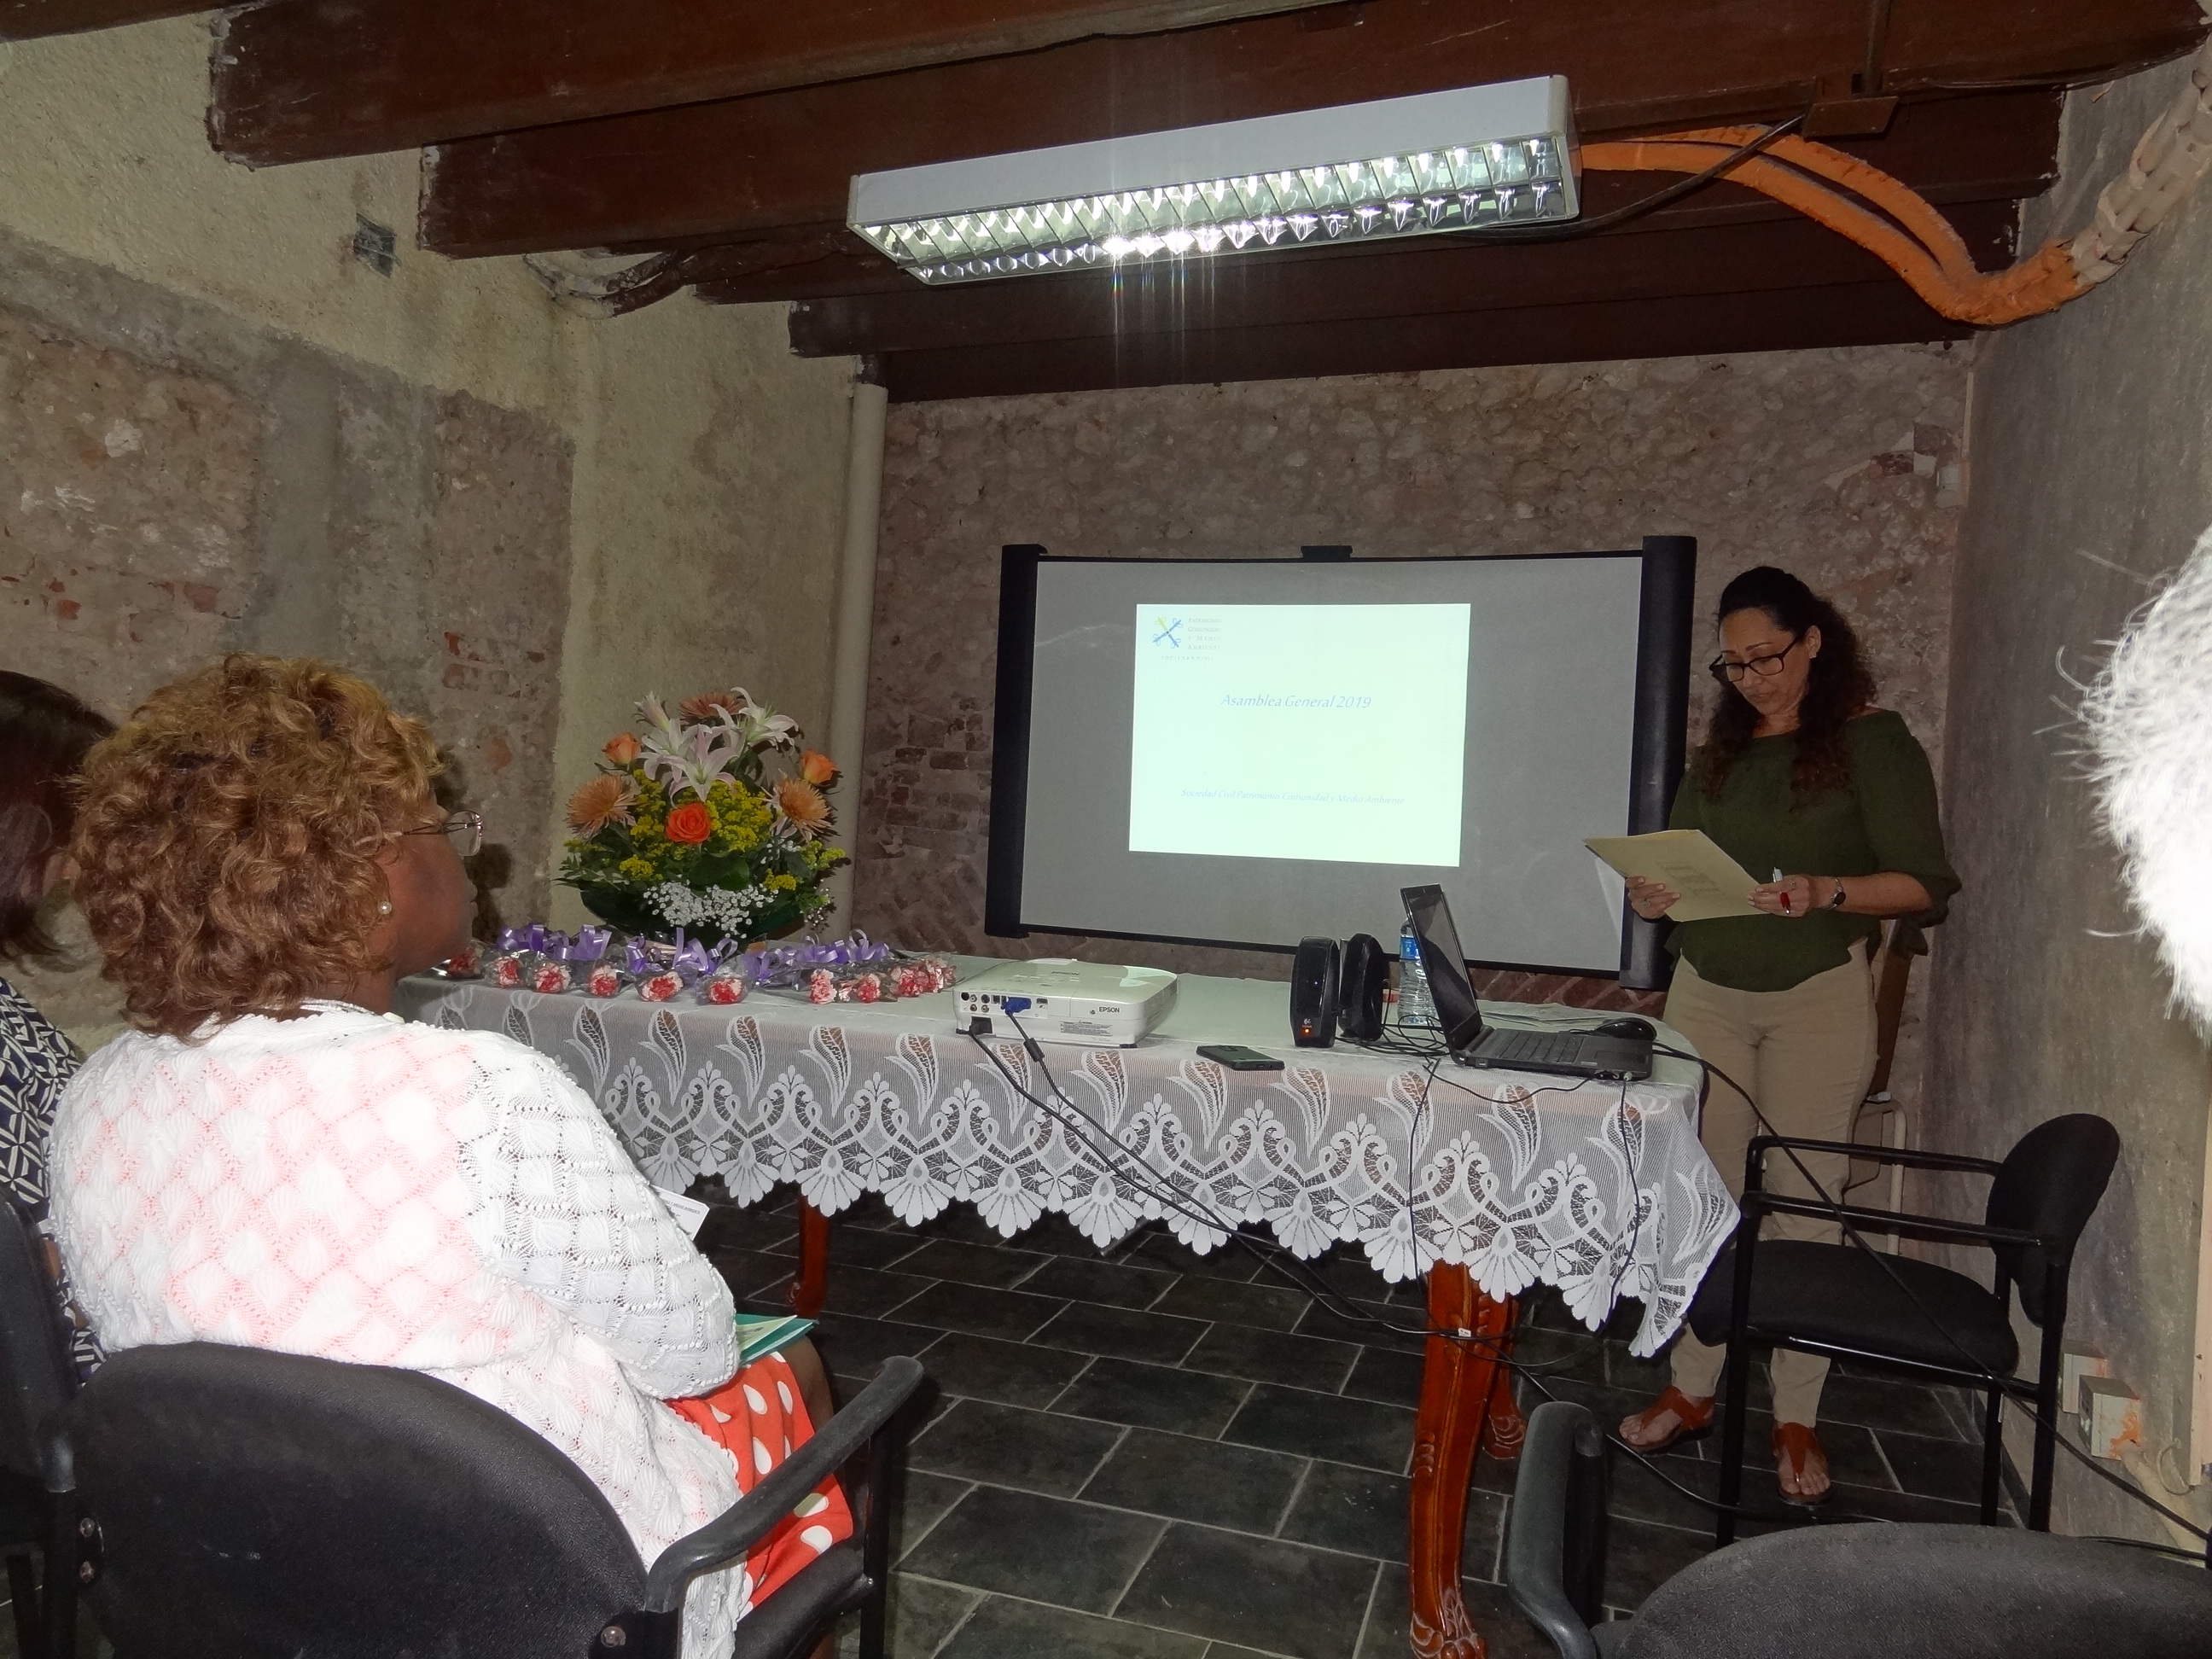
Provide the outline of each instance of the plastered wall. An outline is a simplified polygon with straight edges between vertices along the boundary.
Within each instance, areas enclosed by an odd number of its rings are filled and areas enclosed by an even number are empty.
[[[418,168],[411,154],[252,172],[216,159],[205,142],[207,23],[185,19],[0,47],[0,661],[71,684],[119,714],[151,688],[230,647],[327,655],[366,673],[434,726],[460,795],[485,811],[494,848],[481,866],[489,918],[577,914],[553,887],[562,801],[638,694],[739,683],[818,727],[826,723],[850,366],[791,357],[778,310],[706,307],[684,299],[608,324],[563,313],[518,260],[453,263],[410,247]],[[82,1038],[112,1028],[113,1009],[81,973],[19,975]],[[361,219],[398,230],[398,265],[381,275],[352,252]]]
[[[799,720],[812,742],[828,744],[838,563],[842,536],[852,382],[849,365],[790,356],[782,307],[710,307],[682,298],[595,327],[587,342],[580,408],[575,557],[564,647],[558,771],[570,787],[585,777],[605,738],[632,724],[635,701],[652,690],[676,698],[733,684]],[[552,910],[564,926],[585,918],[572,890],[556,890]]]
[[[2196,1308],[2199,1196],[2205,1146],[2208,1065],[2204,1045],[2166,1009],[2168,987],[2124,904],[2112,856],[2096,832],[2068,712],[2108,641],[2212,520],[2212,200],[2200,190],[2105,287],[2056,313],[1985,338],[1975,376],[1968,448],[1972,469],[1954,602],[1946,791],[1972,810],[1954,813],[1954,852],[1966,884],[1937,963],[1930,1079],[1943,1115],[1928,1127],[1926,1143],[1997,1157],[2034,1122],[2069,1111],[2096,1111],[2114,1121],[2124,1143],[2119,1170],[2076,1257],[2071,1331],[2105,1349],[2119,1375],[2142,1393],[2147,1449],[2186,1442]],[[2174,65],[2069,100],[2060,188],[2030,215],[2024,247],[2074,231],[2187,70]],[[2060,1459],[2057,1521],[2066,1530],[2155,1535],[2142,1512]]]
[[[1077,949],[1066,935],[993,941],[981,933],[1000,547],[1014,542],[1091,556],[1287,556],[1306,544],[1347,544],[1376,556],[1530,552],[1634,546],[1648,532],[1699,538],[1698,611],[1707,619],[1728,577],[1761,561],[1784,564],[1833,597],[1865,634],[1885,696],[1939,756],[1943,729],[1950,568],[1959,507],[1959,445],[1968,371],[1964,350],[1931,346],[1630,362],[896,405],[887,435],[857,911],[869,930],[899,940],[997,952]],[[1188,970],[1285,976],[1282,957],[1113,942],[1115,956]],[[1499,983],[1497,992],[1597,997],[1609,985]],[[1915,1003],[1900,1060],[1898,1087],[1910,1091],[1921,1031]],[[1713,687],[1693,676],[1693,724],[1702,722]],[[1698,661],[1716,647],[1710,621],[1700,621]]]

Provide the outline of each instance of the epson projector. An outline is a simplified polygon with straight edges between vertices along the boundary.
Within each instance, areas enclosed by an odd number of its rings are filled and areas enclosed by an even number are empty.
[[[1039,1041],[1097,1047],[1133,1046],[1166,1019],[1176,1002],[1176,975],[1150,968],[1089,963],[1062,957],[1008,962],[963,981],[957,988],[957,1030],[971,1035],[1027,1035]]]

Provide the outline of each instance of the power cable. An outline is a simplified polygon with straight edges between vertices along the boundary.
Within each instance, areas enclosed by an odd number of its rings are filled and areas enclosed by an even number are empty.
[[[1069,1097],[1053,1073],[1041,1045],[1011,1012],[1007,1018],[1046,1079],[1054,1099],[1042,1098],[1018,1080],[994,1050],[972,1031],[969,1038],[1012,1089],[1042,1112],[1074,1131],[1082,1143],[1120,1165],[1135,1189],[1206,1230],[1237,1241],[1339,1319],[1407,1338],[1437,1338],[1481,1349],[1515,1375],[1527,1376],[1547,1400],[1555,1398],[1539,1379],[1581,1362],[1583,1352],[1535,1366],[1516,1361],[1498,1339],[1430,1326],[1402,1326],[1355,1305],[1276,1241],[1259,1239],[1228,1217],[1201,1208],[1125,1147]],[[1870,1258],[1973,1370],[2001,1387],[2007,1382],[1971,1354],[1896,1271],[1882,1252],[1875,1250],[1790,1146],[1782,1149],[1851,1242]],[[1665,1474],[1650,1455],[1608,1429],[1606,1437],[1681,1497],[1711,1513],[1762,1519],[1767,1512],[1742,1504],[1728,1505],[1704,1497]],[[2053,1426],[2052,1439],[2101,1479],[2210,1545],[2211,1534],[2103,1468]],[[1432,1061],[1424,1079],[1424,1100],[1437,1080],[1493,1105],[1501,1101],[1438,1073],[1445,1051],[1401,1039],[1397,1045],[1381,1041],[1359,1045],[1377,1052],[1413,1055]],[[1654,1052],[1692,1063],[1739,1092],[1765,1133],[1782,1138],[1747,1090],[1725,1072],[1695,1054],[1655,1044]],[[1541,1085],[1529,1093],[1574,1092],[1578,1085]],[[2045,1421],[2033,1406],[2021,1401],[2023,1412],[2040,1425]],[[1588,1345],[1595,1348],[1604,1340],[1601,1332]],[[1408,1166],[1408,1206],[1413,1173]],[[1848,1517],[1831,1514],[1829,1524]]]
[[[1523,1374],[1548,1374],[1577,1364],[1603,1340],[1601,1333],[1594,1334],[1585,1349],[1533,1367],[1516,1363],[1498,1339],[1471,1332],[1399,1324],[1358,1306],[1276,1241],[1257,1237],[1230,1218],[1194,1207],[1188,1197],[1115,1140],[1109,1131],[1073,1102],[1054,1076],[1039,1043],[1028,1035],[1015,1015],[1008,1015],[1026,1050],[1039,1066],[1056,1101],[1040,1097],[1015,1078],[997,1054],[974,1033],[968,1034],[1002,1079],[1024,1099],[1076,1133],[1079,1139],[1110,1164],[1118,1163],[1133,1187],[1156,1203],[1239,1243],[1338,1319],[1416,1340],[1434,1337],[1486,1350],[1495,1361]],[[1061,1109],[1077,1121],[1070,1125]]]
[[[2053,1442],[2103,1480],[2208,1544],[2202,1559],[2212,1567],[2212,1533],[2197,1527],[2136,1486],[2106,1469],[2056,1426],[2049,1424],[2035,1404],[2023,1400],[2002,1385],[2015,1379],[2002,1378],[1966,1349],[1902,1278],[1885,1253],[1876,1250],[1843,1212],[1844,1206],[1814,1177],[1794,1147],[1784,1145],[1783,1151],[1853,1244],[1868,1255],[1945,1341],[1966,1360],[1969,1368],[1996,1385],[2038,1425],[2050,1429]],[[1741,1097],[1766,1134],[1784,1139],[1747,1088],[1720,1068],[1695,1054],[1654,1043],[1654,1052],[1698,1065],[1708,1083],[1716,1076]],[[1639,1451],[1608,1429],[1607,1437],[1637,1458],[1662,1480],[1668,1480]],[[1676,1490],[1719,1513],[1723,1506],[1700,1498],[1669,1480]],[[1445,1081],[1483,1099],[1481,1094],[1445,1078]],[[1550,1022],[1526,1022],[1533,1030]],[[1706,1090],[1700,1088],[1700,1116]]]
[[[1064,1126],[1073,1129],[1084,1144],[1111,1163],[1119,1163],[1133,1187],[1161,1205],[1243,1245],[1315,1302],[1341,1319],[1410,1338],[1436,1338],[1486,1351],[1492,1360],[1530,1382],[1547,1401],[1557,1398],[1540,1380],[1576,1365],[1606,1340],[1601,1330],[1564,1357],[1531,1365],[1517,1359],[1495,1338],[1454,1329],[1400,1325],[1358,1307],[1279,1243],[1255,1237],[1224,1217],[1192,1207],[1182,1193],[1115,1140],[1108,1131],[1073,1101],[1058,1082],[1040,1045],[1011,1013],[1008,1017],[1030,1055],[1040,1066],[1054,1099],[1041,1098],[1012,1073],[999,1054],[971,1031],[970,1039],[1012,1090]],[[1733,1513],[1744,1519],[1770,1520],[1780,1517],[1760,1505],[1723,1505],[1666,1474],[1653,1457],[1606,1430],[1607,1437],[1680,1497],[1711,1514]],[[1822,1517],[1822,1524],[1882,1520],[1878,1516],[1832,1511]],[[1428,1079],[1441,1081],[1494,1105],[1502,1102],[1447,1077],[1439,1079],[1432,1067]],[[1540,1085],[1534,1093],[1574,1092],[1577,1085]],[[1440,1060],[1442,1049],[1412,1049],[1405,1050]],[[1054,1103],[1077,1121],[1071,1125]]]
[[[1806,123],[1809,111],[1775,124],[1709,167],[1607,213],[1554,226],[1498,227],[1480,233],[1484,245],[1567,240],[1596,234],[1646,215],[1680,199],[1720,179],[1724,173],[1757,155]]]
[[[1966,1363],[1966,1368],[1996,1385],[2006,1398],[2018,1403],[2029,1419],[2049,1431],[2051,1440],[2094,1474],[2195,1537],[2206,1540],[2208,1548],[2201,1558],[2212,1568],[2212,1533],[2197,1526],[2135,1486],[2100,1467],[2087,1451],[2075,1445],[2063,1431],[2044,1417],[2037,1405],[2021,1399],[2007,1385],[2019,1379],[2002,1377],[1966,1348],[1904,1279],[1885,1253],[1875,1249],[1844,1212],[1844,1206],[1829,1194],[1765,1114],[1748,1090],[1719,1067],[1696,1054],[1654,1044],[1654,1052],[1694,1063],[1741,1095],[1766,1134],[1785,1141],[1781,1149],[1816,1196],[1820,1206],[1831,1212],[1847,1238],[1877,1266],[1928,1323]]]

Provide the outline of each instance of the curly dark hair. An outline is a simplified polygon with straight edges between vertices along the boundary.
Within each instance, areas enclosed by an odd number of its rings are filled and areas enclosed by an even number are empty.
[[[440,763],[423,723],[396,714],[374,685],[319,661],[237,654],[155,693],[121,730],[93,750],[83,768],[74,843],[77,896],[105,961],[105,975],[122,985],[132,1019],[149,1030],[188,1038],[207,1020],[295,1012],[313,994],[382,969],[368,943],[387,889],[376,860],[392,837],[422,822]]]
[[[1835,607],[1794,575],[1772,566],[1758,566],[1736,575],[1723,590],[1718,609],[1719,620],[1748,609],[1762,611],[1777,627],[1798,636],[1817,626],[1821,635],[1820,650],[1811,662],[1806,692],[1798,711],[1796,756],[1792,770],[1793,795],[1801,802],[1851,784],[1845,729],[1850,720],[1872,705],[1877,692],[1856,633]],[[1692,775],[1709,798],[1718,795],[1735,763],[1752,740],[1759,716],[1750,702],[1732,687],[1724,687],[1714,708],[1705,741],[1692,763]]]
[[[0,961],[52,957],[58,947],[38,921],[50,860],[69,842],[75,818],[70,782],[92,747],[115,730],[113,722],[68,691],[28,675],[0,670]]]

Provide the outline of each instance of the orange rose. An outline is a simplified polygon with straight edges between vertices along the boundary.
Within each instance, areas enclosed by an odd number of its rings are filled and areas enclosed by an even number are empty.
[[[636,759],[641,751],[640,742],[632,733],[623,732],[609,740],[604,746],[603,752],[608,760],[617,765],[626,767]]]
[[[828,785],[836,775],[839,769],[829,757],[817,751],[808,750],[802,753],[799,763],[800,774],[807,782],[817,786]]]
[[[708,810],[703,803],[694,800],[676,806],[669,812],[665,823],[665,836],[672,843],[695,844],[706,842],[713,832],[714,823]]]

